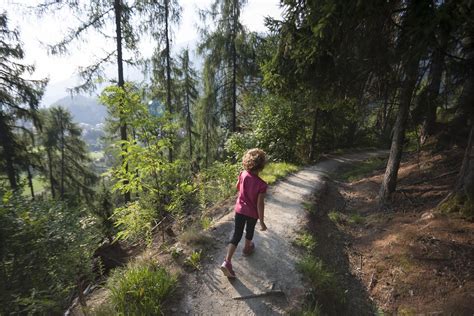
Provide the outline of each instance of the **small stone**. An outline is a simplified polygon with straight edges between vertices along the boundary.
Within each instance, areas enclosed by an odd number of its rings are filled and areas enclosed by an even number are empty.
[[[431,212],[425,212],[421,215],[421,219],[424,220],[433,219],[435,217],[433,213]]]
[[[171,308],[171,311],[175,313],[179,310],[176,308]]]

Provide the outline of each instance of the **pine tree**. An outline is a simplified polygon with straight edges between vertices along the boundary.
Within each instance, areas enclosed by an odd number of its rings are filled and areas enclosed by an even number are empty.
[[[241,59],[242,54],[245,50],[244,47],[246,35],[244,27],[240,21],[241,9],[248,2],[245,0],[215,0],[212,4],[210,10],[201,13],[204,23],[210,17],[215,28],[210,33],[208,24],[202,30],[203,42],[199,47],[198,51],[205,56],[206,60],[205,67],[208,67],[206,71],[219,79],[216,81],[221,83],[217,88],[217,100],[221,105],[219,106],[225,119],[225,124],[228,130],[232,133],[238,131],[237,114],[237,106],[239,90],[242,84],[245,73],[244,63]]]
[[[153,98],[158,97],[166,106],[167,111],[171,114],[179,112],[178,96],[176,66],[171,54],[172,26],[179,24],[182,10],[177,0],[161,0],[159,1],[151,1],[153,7],[146,8],[144,5],[141,12],[145,13],[148,12],[149,19],[144,23],[144,27],[149,30],[157,42],[157,46],[152,58],[152,76],[153,80],[152,89]],[[169,148],[169,161],[173,162],[173,148]]]
[[[0,123],[0,147],[2,150],[0,153],[0,161],[8,179],[11,188],[15,190],[19,188],[18,180],[21,167],[19,163],[21,161],[20,157],[24,154],[25,148],[21,143],[16,132],[20,129],[26,129],[25,123],[31,121],[38,126],[37,110],[39,102],[42,96],[47,80],[28,80],[23,78],[27,74],[32,74],[35,70],[34,66],[22,64],[21,61],[24,57],[24,52],[19,39],[19,34],[17,30],[10,30],[8,27],[8,21],[6,13],[0,13]]]
[[[43,130],[40,135],[42,148],[44,148],[46,165],[43,169],[45,172],[45,177],[49,179],[49,183],[52,197],[55,198],[58,192],[60,200],[65,200],[66,194],[70,197],[84,196],[86,197],[90,196],[94,193],[93,186],[97,177],[90,169],[91,161],[85,143],[81,137],[82,130],[76,124],[72,122],[72,116],[68,111],[61,107],[53,107],[43,112]]]
[[[58,11],[67,8],[81,16],[85,15],[87,18],[77,28],[70,31],[63,40],[58,43],[49,46],[49,51],[53,54],[62,54],[67,52],[71,43],[79,39],[82,39],[89,30],[96,30],[106,38],[112,37],[105,32],[113,25],[115,30],[115,50],[111,50],[107,52],[100,58],[88,66],[80,69],[79,73],[84,80],[80,86],[74,88],[73,91],[77,92],[87,90],[93,90],[98,79],[103,79],[105,65],[109,63],[114,63],[114,57],[117,68],[117,86],[124,89],[124,72],[123,65],[127,60],[123,53],[137,53],[137,46],[140,34],[148,32],[154,32],[155,30],[149,27],[149,23],[144,23],[137,26],[132,23],[134,18],[141,18],[152,22],[156,16],[156,12],[161,12],[163,8],[156,1],[144,0],[126,1],[122,0],[106,1],[95,0],[89,1],[65,0],[59,0],[53,2],[47,1],[39,5],[38,8],[41,13],[52,11]],[[123,142],[127,140],[129,131],[125,122],[120,122],[120,138]],[[129,193],[124,193],[125,202],[131,201]],[[126,162],[122,162],[125,168],[127,168]]]
[[[193,149],[192,134],[193,122],[192,115],[194,106],[198,97],[197,82],[197,76],[196,72],[192,67],[189,57],[189,49],[184,49],[179,57],[180,64],[181,78],[181,93],[183,100],[184,107],[182,113],[184,117],[189,146],[189,158],[191,162],[193,158]]]

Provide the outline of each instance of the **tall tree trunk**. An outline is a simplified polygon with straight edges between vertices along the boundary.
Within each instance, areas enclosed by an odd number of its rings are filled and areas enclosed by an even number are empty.
[[[459,106],[458,105],[459,110],[462,115],[462,120],[466,120],[470,129],[469,137],[467,146],[460,171],[455,190],[459,191],[463,190],[467,183],[474,180],[470,178],[473,176],[473,158],[474,160],[472,149],[474,141],[473,137],[474,129],[474,32],[471,31],[470,35],[463,39],[463,43],[465,52],[466,63],[469,75],[464,84],[462,93],[458,100]],[[472,192],[470,198],[474,198],[474,192]]]
[[[166,53],[166,81],[167,89],[166,93],[167,97],[167,103],[168,109],[170,114],[173,114],[173,108],[171,99],[171,73],[170,50],[169,27],[169,0],[165,0],[165,33],[166,49],[165,47]],[[173,144],[172,142],[169,151],[169,162],[173,162]]]
[[[189,93],[190,92],[186,91],[186,106],[187,116],[186,121],[188,138],[189,142],[189,152],[190,162],[192,159],[193,154],[192,151],[192,139],[191,122],[190,103],[189,97]],[[186,72],[186,77],[187,77],[188,75]],[[186,78],[186,79],[186,82],[188,79]]]
[[[32,175],[29,164],[27,164],[26,169],[27,170],[28,184],[30,189],[30,193],[33,200],[35,199],[35,195],[34,190],[32,178],[33,178]]]
[[[402,90],[400,96],[400,104],[392,138],[390,153],[383,181],[379,193],[379,201],[382,204],[388,201],[392,193],[395,191],[397,182],[398,171],[402,155],[405,132],[413,91],[415,87],[418,75],[418,71],[419,57],[412,60],[407,61],[405,76],[402,86]]]
[[[51,151],[52,150],[48,148],[46,152],[47,152],[48,165],[49,173],[49,177],[51,193],[53,200],[55,197],[54,180],[52,167],[53,167]]]
[[[209,121],[207,118],[206,123],[206,135],[205,148],[206,152],[205,159],[205,165],[207,169],[209,165]]]
[[[237,66],[236,38],[237,26],[237,10],[238,0],[233,0],[233,19],[232,42],[231,47],[232,53],[232,110],[232,131],[234,134],[237,130],[236,119],[237,95],[237,84],[236,80]]]
[[[117,86],[123,89],[124,87],[123,57],[122,54],[122,31],[121,27],[122,11],[122,4],[121,0],[114,0],[115,23],[116,31],[117,60],[118,72],[118,81]],[[126,142],[127,138],[127,123],[121,119],[120,126],[120,132],[121,140]],[[130,192],[126,192],[124,195],[124,199],[126,203],[130,201]],[[125,166],[125,169],[128,173],[128,164],[124,161],[124,157],[122,157],[122,162]],[[126,151],[125,145],[122,145],[122,151]],[[125,179],[125,184],[129,183]]]
[[[319,109],[316,109],[314,113],[313,121],[312,132],[310,147],[309,160],[312,161],[314,160],[316,151],[316,142],[317,128],[317,124],[319,113]]]
[[[7,118],[2,117],[0,112],[0,144],[3,149],[7,175],[10,185],[11,189],[14,190],[18,189],[18,185],[16,171],[14,167],[13,152],[14,154],[14,147],[12,143],[13,136],[8,127],[3,121]]]
[[[64,187],[65,167],[65,161],[64,148],[65,144],[64,133],[63,118],[61,115],[60,119],[61,121],[60,125],[61,131],[61,163],[60,161],[61,166],[61,170],[60,189],[60,198],[63,199],[64,197]]]
[[[423,119],[421,133],[420,138],[422,145],[428,137],[432,135],[434,131],[434,127],[436,120],[437,104],[437,100],[439,93],[444,63],[444,51],[446,50],[447,42],[447,36],[444,36],[440,45],[433,53],[432,62],[430,69],[427,90],[427,107]]]
[[[469,173],[469,171],[472,167],[473,160],[474,156],[473,151],[474,124],[472,123],[471,122],[471,127],[469,135],[468,143],[464,154],[463,160],[458,177],[455,189],[455,191],[460,192],[458,191],[464,190],[463,189],[465,185],[467,176]]]

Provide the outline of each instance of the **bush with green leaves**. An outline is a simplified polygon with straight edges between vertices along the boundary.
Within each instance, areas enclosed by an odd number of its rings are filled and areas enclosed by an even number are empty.
[[[235,133],[230,136],[227,140],[225,144],[225,148],[228,153],[230,153],[233,158],[237,161],[241,161],[244,154],[249,149],[257,147],[257,141],[253,132],[249,132],[245,133]]]
[[[209,168],[202,171],[199,175],[197,186],[198,192],[197,192],[201,206],[204,208],[230,197],[236,194],[236,190],[235,186],[239,171],[241,169],[240,164],[234,164],[227,162],[214,162]]]
[[[298,161],[298,152],[301,150],[300,146],[307,147],[303,144],[306,131],[300,127],[304,125],[304,116],[292,102],[284,98],[270,95],[255,100],[258,105],[252,119],[252,135],[256,146],[266,151],[274,161]]]
[[[174,291],[177,281],[176,277],[167,272],[166,269],[151,261],[145,262],[136,262],[131,264],[125,268],[115,270],[111,277],[108,279],[107,286],[111,294],[111,305],[117,315],[163,315],[163,301]]]
[[[0,191],[1,204],[0,210],[0,315],[16,314],[57,314],[62,312],[69,302],[68,301],[76,291],[76,287],[79,279],[87,281],[92,278],[92,256],[99,243],[100,233],[96,218],[90,215],[86,208],[72,207],[62,202],[47,200],[30,200],[17,193]]]

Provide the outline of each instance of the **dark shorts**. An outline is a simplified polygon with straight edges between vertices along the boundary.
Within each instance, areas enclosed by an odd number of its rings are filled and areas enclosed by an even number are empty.
[[[257,219],[252,217],[247,216],[236,212],[235,217],[235,223],[233,235],[230,241],[229,242],[236,246],[237,246],[241,239],[243,234],[244,228],[245,226],[246,230],[246,234],[245,238],[248,240],[252,240],[253,238],[256,222],[257,224]]]

